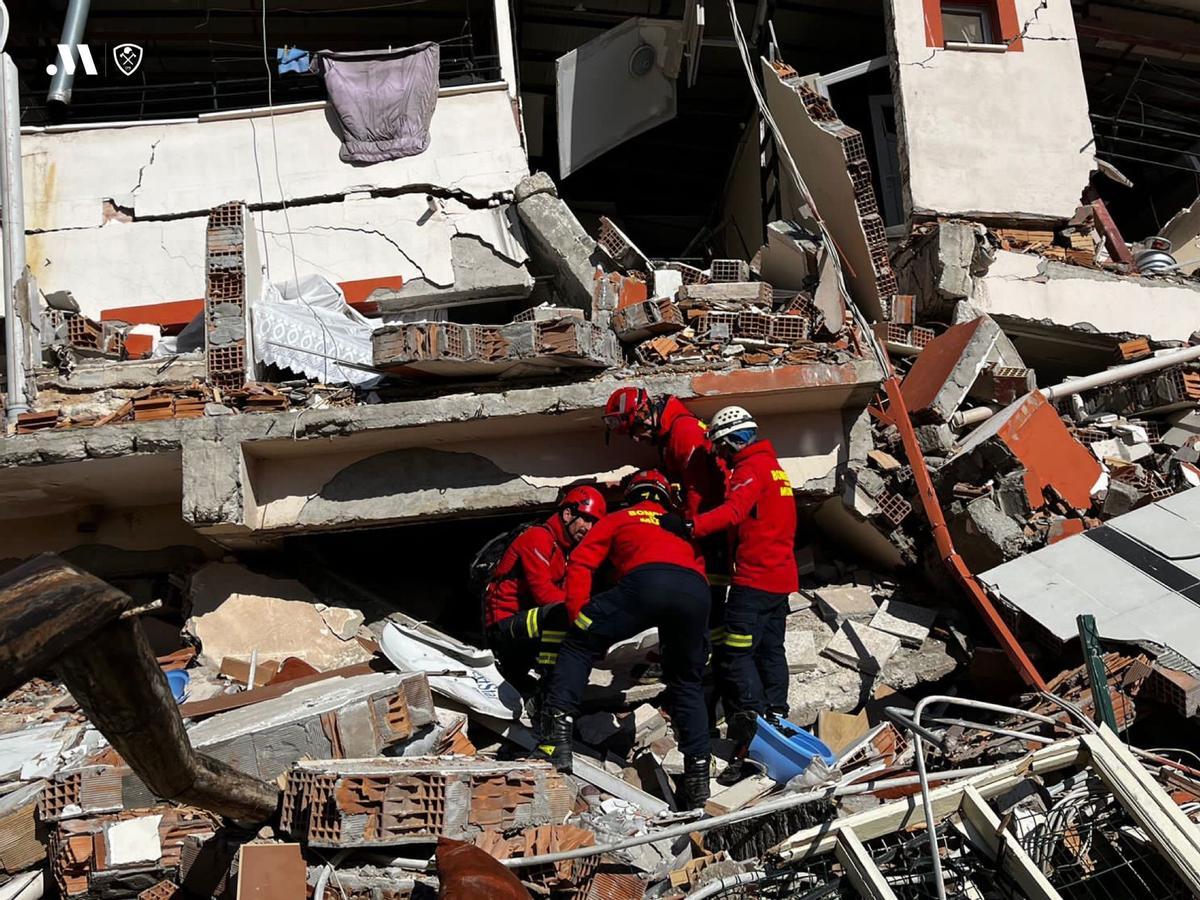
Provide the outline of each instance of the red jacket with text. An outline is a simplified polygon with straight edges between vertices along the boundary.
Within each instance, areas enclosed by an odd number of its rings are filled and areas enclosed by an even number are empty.
[[[598,521],[571,554],[566,573],[566,599],[568,611],[572,622],[591,597],[592,581],[595,570],[607,560],[611,562],[618,580],[640,566],[652,564],[671,564],[694,571],[704,577],[705,571],[703,559],[692,543],[663,529],[659,519],[668,512],[659,504],[648,500],[607,515]]]
[[[731,583],[773,593],[789,593],[798,590],[798,576],[794,548],[797,519],[792,487],[769,441],[759,440],[736,454],[728,484],[727,499],[719,507],[694,517],[694,535],[698,539],[729,529],[735,529],[734,570]]]
[[[673,481],[682,485],[684,492],[683,502],[685,515],[692,519],[702,510],[713,509],[723,498],[724,470],[707,436],[704,424],[677,398],[672,396],[667,398],[659,417],[657,441],[660,448],[664,473]]]
[[[502,555],[486,591],[485,623],[488,627],[533,606],[545,606],[565,601],[564,582],[566,571],[566,558],[571,546],[559,514],[555,512],[546,522],[531,526],[517,536]]]

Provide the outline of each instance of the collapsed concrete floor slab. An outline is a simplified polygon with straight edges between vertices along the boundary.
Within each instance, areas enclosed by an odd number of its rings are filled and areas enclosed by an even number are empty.
[[[621,464],[651,464],[654,456],[629,443],[617,454],[605,448],[600,414],[608,394],[629,379],[608,375],[588,381],[518,389],[462,392],[432,398],[376,405],[159,421],[18,435],[0,446],[0,498],[4,509],[25,511],[34,503],[46,514],[76,514],[89,507],[125,508],[181,502],[183,521],[208,538],[229,545],[252,543],[298,531],[339,530],[354,526],[396,524],[432,516],[492,514],[552,504],[561,486],[581,477],[611,476]],[[733,402],[753,408],[774,441],[796,490],[813,481],[832,493],[837,469],[851,454],[850,428],[877,389],[882,375],[873,360],[858,360],[839,365],[819,364],[651,375],[636,380],[653,394],[671,393],[685,400],[702,416]]]

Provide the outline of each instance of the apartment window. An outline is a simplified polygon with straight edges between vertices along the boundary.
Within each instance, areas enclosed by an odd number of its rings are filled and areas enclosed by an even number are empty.
[[[969,44],[997,44],[1001,42],[995,20],[994,9],[990,3],[964,3],[944,2],[941,7],[941,18],[944,43],[955,42]]]
[[[960,49],[976,47],[993,51],[1020,52],[1023,48],[1015,0],[922,0],[927,47],[940,48],[950,45]]]

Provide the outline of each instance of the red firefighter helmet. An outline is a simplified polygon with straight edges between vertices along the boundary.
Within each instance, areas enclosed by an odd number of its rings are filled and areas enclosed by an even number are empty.
[[[656,470],[641,470],[630,475],[625,483],[624,497],[627,502],[633,503],[651,500],[658,502],[665,506],[671,506],[673,502],[673,492],[671,484],[667,477],[661,472]]]
[[[560,508],[570,508],[578,515],[584,516],[594,521],[598,520],[606,514],[606,502],[600,491],[591,485],[585,485],[573,488],[564,495],[559,505]]]
[[[652,405],[649,394],[643,388],[629,387],[622,387],[613,392],[608,399],[603,417],[604,423],[609,431],[627,435],[633,433],[637,426],[649,424],[652,417]]]

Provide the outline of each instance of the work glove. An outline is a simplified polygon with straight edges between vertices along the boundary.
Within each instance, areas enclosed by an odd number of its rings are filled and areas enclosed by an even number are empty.
[[[660,517],[659,521],[660,527],[672,534],[689,541],[693,540],[693,523],[689,520],[685,519],[677,513],[669,512]]]

